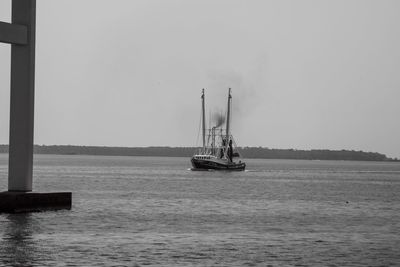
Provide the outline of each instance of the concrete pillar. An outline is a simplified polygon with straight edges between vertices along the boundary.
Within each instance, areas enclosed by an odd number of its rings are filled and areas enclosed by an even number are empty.
[[[12,44],[11,51],[11,89],[10,112],[10,128],[9,151],[9,166],[8,191],[18,191],[23,192],[32,191],[33,148],[34,110],[35,54],[35,30],[36,0],[12,0],[12,24],[25,25],[27,28],[27,40],[26,44]]]

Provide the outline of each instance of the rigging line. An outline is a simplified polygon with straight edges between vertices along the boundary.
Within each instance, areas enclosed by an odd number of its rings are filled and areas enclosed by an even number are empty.
[[[234,146],[239,154],[240,157],[243,158],[243,154],[239,151],[241,150],[243,150],[238,148],[240,147],[238,147],[236,142],[234,138],[232,137],[234,136],[231,136],[233,141]]]
[[[208,129],[207,142],[206,147],[207,147],[206,151],[207,149],[207,154],[209,154],[210,141],[211,135],[211,129]]]
[[[230,111],[230,116],[231,118],[235,117],[233,115],[233,103],[232,98],[228,101],[230,101],[230,108],[231,106]],[[232,129],[233,129],[232,124],[233,126],[232,121],[231,119],[230,121],[230,126],[231,132],[233,132]]]
[[[200,116],[198,128],[196,141],[195,146],[198,147],[199,140],[200,130],[201,125],[202,121],[202,113],[200,110]]]

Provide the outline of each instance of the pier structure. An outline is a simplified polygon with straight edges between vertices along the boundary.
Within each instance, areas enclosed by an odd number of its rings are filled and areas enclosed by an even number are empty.
[[[10,91],[10,114],[9,147],[8,190],[0,193],[0,212],[25,212],[52,209],[71,209],[71,192],[42,193],[32,192],[32,185],[34,129],[35,58],[36,6],[36,0],[12,0],[12,23],[0,22],[0,42],[10,44],[11,46],[11,68]]]

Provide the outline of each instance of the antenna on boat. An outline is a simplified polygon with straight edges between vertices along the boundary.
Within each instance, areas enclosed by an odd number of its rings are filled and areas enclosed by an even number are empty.
[[[205,98],[204,87],[202,90],[202,97],[201,95],[202,103],[202,133],[203,149],[203,153],[205,153],[206,147],[205,149],[206,145],[205,139],[206,133],[206,128],[205,123],[206,125],[205,118]]]

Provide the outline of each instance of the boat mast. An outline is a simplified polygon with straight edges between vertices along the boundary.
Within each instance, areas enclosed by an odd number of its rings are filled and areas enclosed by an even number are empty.
[[[226,151],[229,145],[230,133],[230,116],[231,100],[232,96],[231,95],[231,88],[229,88],[228,97],[227,115],[226,126]]]
[[[205,142],[206,135],[205,118],[205,98],[204,87],[202,90],[202,97],[201,95],[202,101],[202,133],[203,149],[203,153],[205,153],[206,147],[206,140]]]

